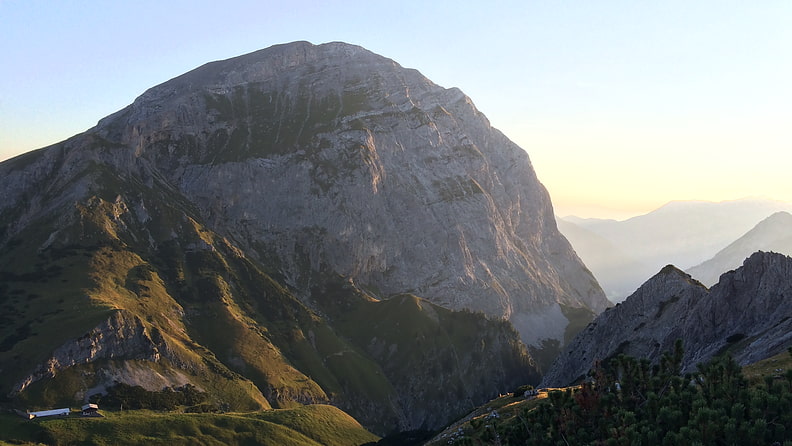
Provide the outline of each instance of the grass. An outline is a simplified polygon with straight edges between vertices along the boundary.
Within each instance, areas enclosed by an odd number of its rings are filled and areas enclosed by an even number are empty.
[[[743,374],[752,385],[763,383],[764,377],[771,376],[783,376],[787,371],[792,370],[792,355],[786,351],[771,357],[743,367]]]
[[[367,431],[351,417],[335,407],[323,405],[311,405],[285,410],[275,410],[247,413],[201,414],[162,413],[146,411],[103,412],[104,418],[84,418],[74,415],[64,418],[26,420],[16,415],[6,414],[0,415],[0,444],[34,444],[39,443],[63,445],[81,444],[98,445],[134,445],[138,444],[171,445],[231,445],[340,446],[355,445],[378,440],[376,436]]]
[[[51,245],[39,248],[55,225],[35,225],[21,234],[0,259],[0,303],[3,311],[0,320],[0,362],[15,365],[0,369],[0,377],[6,394],[12,385],[45,361],[59,345],[82,336],[117,310],[124,311],[129,321],[137,318],[150,335],[166,343],[170,357],[185,368],[194,384],[213,392],[223,402],[238,410],[252,410],[269,406],[256,388],[240,376],[229,372],[208,350],[197,349],[184,322],[184,306],[174,298],[172,283],[162,276],[162,269],[141,256],[150,256],[148,244],[135,246],[135,239],[147,239],[133,234],[134,217],[130,219],[123,202],[109,201],[94,197],[72,209],[79,217],[80,225],[62,227]],[[73,401],[76,394],[95,385],[89,366],[78,366],[80,373],[60,372],[49,382],[35,383],[22,397],[26,405],[48,405],[55,401]],[[181,237],[202,240],[210,244],[216,241],[190,218],[169,209],[156,215],[170,227],[180,224],[187,227]],[[128,231],[117,233],[118,224],[112,220],[120,218],[126,219]],[[167,360],[161,363],[149,362],[148,368],[160,370],[167,367]],[[226,266],[220,257],[220,270]],[[63,243],[63,239],[80,242]]]
[[[335,295],[336,314],[330,315],[338,332],[368,358],[375,360],[359,364],[358,372],[365,371],[367,375],[355,377],[356,384],[371,400],[387,404],[383,397],[392,395],[405,406],[411,406],[420,401],[416,410],[429,410],[424,421],[429,423],[440,421],[431,419],[433,408],[453,409],[462,413],[472,406],[471,401],[484,401],[506,383],[495,383],[502,372],[505,376],[519,376],[530,380],[530,366],[518,350],[518,344],[509,344],[518,337],[507,323],[487,319],[484,315],[470,312],[454,312],[434,305],[413,295],[405,294],[378,301],[361,299],[349,304],[340,303],[344,287],[326,289],[324,298]],[[355,354],[351,352],[343,355],[344,359],[355,359]]]
[[[48,228],[40,226],[26,231],[19,237],[20,243],[3,252],[0,268],[0,363],[9,364],[14,363],[15,367],[1,367],[0,380],[6,389],[23,377],[22,373],[45,361],[52,350],[62,343],[64,339],[74,338],[83,334],[86,327],[93,327],[109,315],[108,307],[91,305],[86,291],[92,284],[84,273],[95,248],[87,246],[60,246],[41,250],[28,240],[46,240]],[[36,238],[36,232],[45,231]]]
[[[499,423],[509,423],[517,421],[519,414],[525,410],[532,410],[546,398],[549,391],[565,389],[541,389],[536,396],[529,397],[506,395],[502,395],[475,409],[466,416],[437,434],[431,441],[427,442],[427,446],[451,444],[451,439],[461,436],[463,431],[465,436],[475,438],[479,437],[476,433],[486,428],[487,423],[496,416]]]

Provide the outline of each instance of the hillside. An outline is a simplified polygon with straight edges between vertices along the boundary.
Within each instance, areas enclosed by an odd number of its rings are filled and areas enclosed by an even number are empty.
[[[98,444],[131,445],[147,444],[178,445],[245,445],[250,444],[280,446],[355,446],[378,439],[346,414],[333,406],[313,405],[293,409],[251,413],[221,414],[171,414],[146,411],[128,411],[121,413],[103,412],[103,418],[84,418],[75,413],[66,418],[54,418],[29,421],[16,415],[0,415],[0,444],[6,441],[12,444]]]
[[[28,409],[75,403],[118,382],[143,386],[151,391],[190,384],[206,391],[208,403],[220,408],[243,410],[334,402],[374,429],[384,432],[418,423],[438,423],[517,379],[531,379],[531,361],[512,328],[478,314],[448,311],[414,297],[376,301],[345,280],[325,278],[323,288],[314,288],[314,296],[322,298],[329,311],[321,316],[272,279],[225,240],[183,216],[177,240],[166,240],[155,250],[138,245],[148,234],[133,230],[139,222],[131,211],[114,214],[120,224],[109,223],[112,205],[96,199],[96,207],[108,213],[82,211],[73,243],[52,245],[38,252],[30,263],[24,262],[26,252],[37,252],[24,242],[13,248],[4,267],[5,323],[2,381],[18,405]],[[163,216],[150,205],[151,231],[162,227]],[[393,327],[409,323],[410,331],[393,331]],[[471,348],[473,338],[482,340],[481,346]],[[22,240],[43,240],[28,233]]]

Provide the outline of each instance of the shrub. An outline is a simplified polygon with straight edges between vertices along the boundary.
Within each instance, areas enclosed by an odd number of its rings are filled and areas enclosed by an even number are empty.
[[[530,385],[522,385],[518,387],[512,392],[513,397],[517,398],[518,397],[522,397],[525,393],[525,392],[530,390],[534,390],[534,386]]]

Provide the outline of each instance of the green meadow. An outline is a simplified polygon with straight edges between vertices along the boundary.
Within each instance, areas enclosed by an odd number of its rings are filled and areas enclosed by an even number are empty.
[[[165,413],[144,410],[116,412],[102,412],[104,418],[82,417],[75,413],[68,417],[58,417],[27,420],[17,415],[9,413],[0,415],[0,445],[38,444],[57,445],[206,445],[351,446],[379,440],[376,436],[366,430],[352,418],[337,408],[326,405],[309,405],[290,409],[243,413],[207,414]]]

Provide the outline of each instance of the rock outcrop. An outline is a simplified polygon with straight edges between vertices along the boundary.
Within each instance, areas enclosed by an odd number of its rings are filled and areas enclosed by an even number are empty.
[[[709,289],[682,271],[669,265],[643,285],[622,303],[602,313],[571,342],[544,376],[542,385],[549,386],[565,385],[584,378],[596,360],[605,360],[623,353],[631,356],[658,361],[663,353],[671,351],[677,339],[682,339],[684,347],[683,370],[689,370],[721,353],[729,352],[742,366],[777,354],[792,345],[792,265],[792,258],[780,254],[757,252],[747,259],[739,269],[723,274],[717,284]]]
[[[145,360],[155,362],[160,360],[162,351],[169,351],[158,331],[153,338],[138,318],[123,311],[115,311],[106,320],[83,336],[73,340],[68,341],[53,351],[53,355],[33,373],[26,377],[12,388],[12,395],[21,392],[31,384],[46,377],[52,378],[61,370],[80,364],[93,362],[104,359],[137,360]]]

